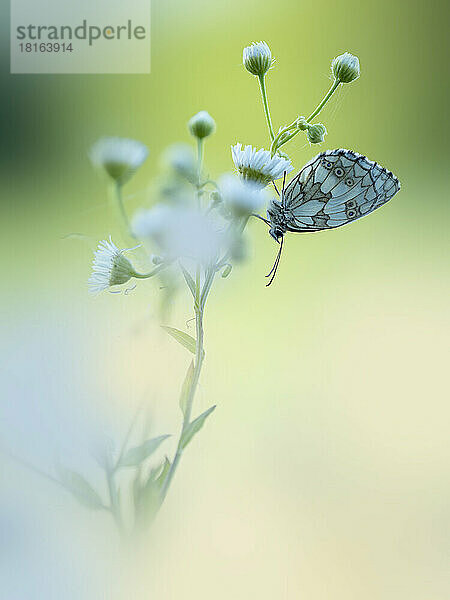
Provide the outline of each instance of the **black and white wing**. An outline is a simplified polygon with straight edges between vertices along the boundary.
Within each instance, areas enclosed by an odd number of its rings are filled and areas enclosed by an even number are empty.
[[[337,149],[319,154],[306,165],[291,181],[285,189],[282,198],[288,231],[318,231],[341,226],[370,213],[389,201],[400,190],[400,184],[397,178],[389,171],[359,154],[345,149]]]

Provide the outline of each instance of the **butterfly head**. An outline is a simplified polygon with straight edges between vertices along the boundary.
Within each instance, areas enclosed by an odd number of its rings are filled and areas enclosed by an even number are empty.
[[[268,219],[270,224],[270,228],[269,233],[274,240],[278,243],[280,243],[286,231],[285,218],[284,212],[282,204],[275,200],[272,200],[268,208],[267,213]]]
[[[273,224],[269,230],[269,233],[274,240],[278,243],[280,243],[283,237],[285,232],[278,226],[274,225]]]

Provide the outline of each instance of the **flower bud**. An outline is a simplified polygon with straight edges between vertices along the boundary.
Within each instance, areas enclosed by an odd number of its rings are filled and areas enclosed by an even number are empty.
[[[273,64],[272,54],[269,47],[266,42],[261,41],[257,43],[253,43],[249,46],[244,48],[243,53],[243,63],[245,68],[252,74],[259,77],[264,77]]]
[[[308,141],[313,144],[323,142],[325,137],[327,133],[326,127],[320,123],[308,126],[307,135]]]
[[[296,121],[296,125],[299,130],[304,131],[308,128],[308,124],[305,117],[303,116],[299,116]]]
[[[221,277],[224,278],[228,277],[230,274],[232,270],[232,266],[231,264],[227,264],[222,272]]]
[[[189,130],[192,135],[198,139],[202,139],[212,134],[215,130],[215,120],[211,117],[207,111],[200,111],[189,120],[188,125]]]
[[[345,53],[333,59],[331,67],[334,78],[340,83],[349,83],[360,77],[360,66],[358,57],[353,55],[346,51]]]
[[[210,196],[211,203],[210,205],[211,209],[217,207],[220,203],[221,205],[222,199],[221,194],[217,191],[213,191]]]

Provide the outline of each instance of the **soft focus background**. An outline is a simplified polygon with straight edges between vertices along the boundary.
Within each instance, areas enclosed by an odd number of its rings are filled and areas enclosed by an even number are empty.
[[[150,146],[150,158],[127,188],[129,212],[146,200],[149,181],[158,173],[161,152],[171,142],[188,139],[186,120],[204,108],[218,121],[217,133],[207,144],[206,162],[212,177],[232,168],[229,147],[237,142],[267,145],[267,134],[256,81],[241,66],[241,51],[250,41],[267,40],[278,62],[267,80],[275,127],[311,111],[329,86],[330,59],[347,50],[360,56],[362,78],[340,91],[320,116],[330,132],[322,147],[310,147],[300,135],[286,148],[298,169],[322,148],[354,148],[392,170],[402,182],[402,191],[380,211],[345,228],[315,236],[289,236],[275,285],[266,290],[264,278],[277,249],[260,222],[251,223],[252,259],[215,287],[206,315],[206,361],[195,412],[217,403],[217,410],[186,453],[160,518],[140,549],[120,551],[108,517],[82,509],[62,491],[4,455],[1,460],[0,534],[0,597],[10,600],[188,599],[444,600],[450,595],[449,550],[448,261],[448,107],[447,49],[448,3],[395,0],[333,2],[232,0],[154,0],[152,10],[152,73],[147,76],[10,76],[8,10],[2,3],[1,146],[1,245],[2,267],[1,410],[0,439],[3,449],[50,473],[58,460],[82,471],[103,491],[102,476],[90,457],[91,444],[110,436],[119,444],[138,404],[149,407],[152,433],[177,433],[180,423],[177,395],[190,357],[160,330],[156,316],[160,292],[156,284],[143,281],[131,295],[86,295],[92,250],[97,240],[113,232],[105,187],[86,159],[89,145],[103,134],[135,137]],[[167,323],[182,328],[191,316],[185,297],[180,297]]]

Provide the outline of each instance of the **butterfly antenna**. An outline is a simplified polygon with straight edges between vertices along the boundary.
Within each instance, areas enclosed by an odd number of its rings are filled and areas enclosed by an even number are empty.
[[[283,207],[284,205],[284,197],[285,185],[287,172],[285,171],[284,170],[283,179],[282,195],[281,199]]]
[[[280,247],[278,252],[273,266],[269,273],[265,276],[268,277],[272,276],[271,277],[269,281],[266,285],[266,287],[270,286],[274,280],[275,277],[277,272],[281,257],[283,246],[284,241],[284,237],[283,236],[280,243]]]

